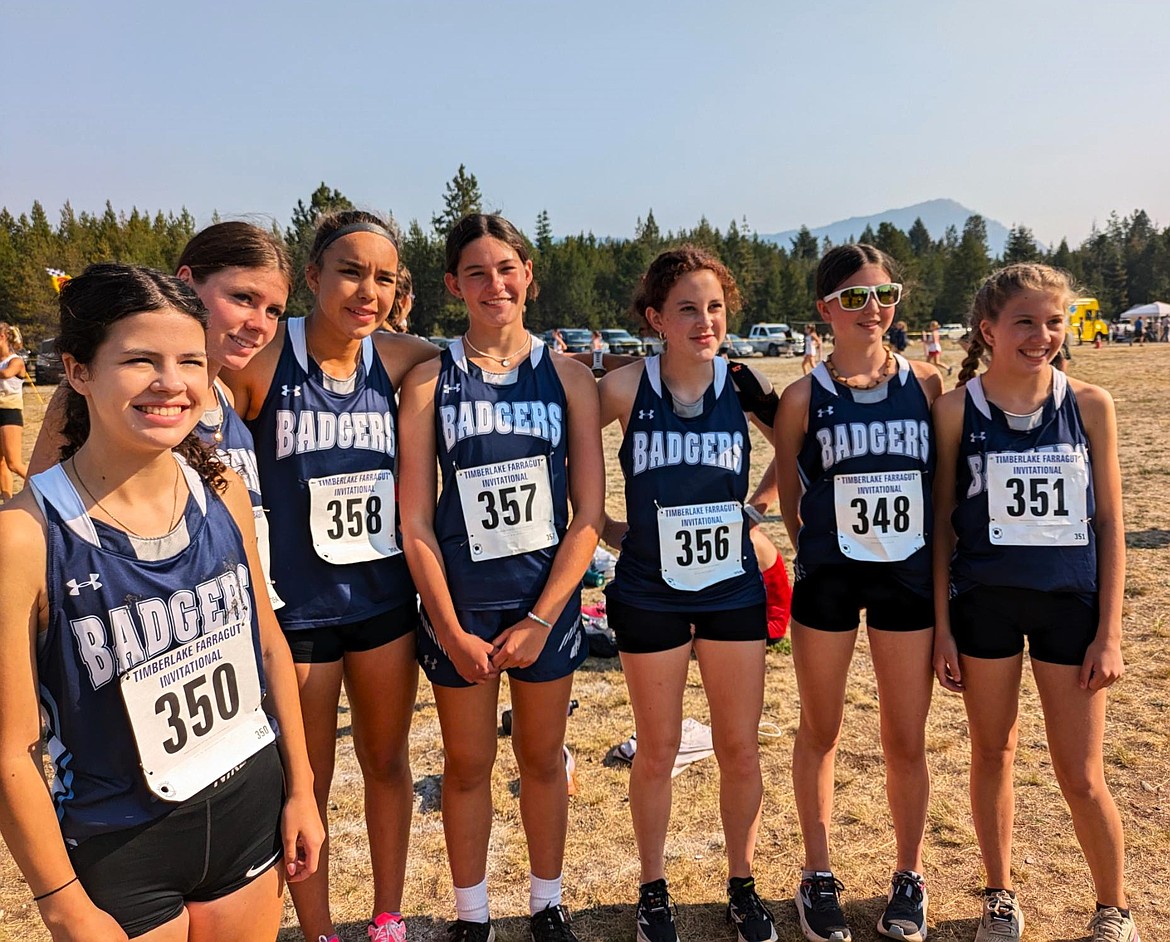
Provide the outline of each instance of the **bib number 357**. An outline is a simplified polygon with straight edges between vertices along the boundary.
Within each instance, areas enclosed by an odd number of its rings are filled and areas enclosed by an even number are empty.
[[[457,470],[456,478],[472,562],[477,562],[522,554],[556,545],[560,540],[555,528],[550,474],[547,455],[541,455]]]

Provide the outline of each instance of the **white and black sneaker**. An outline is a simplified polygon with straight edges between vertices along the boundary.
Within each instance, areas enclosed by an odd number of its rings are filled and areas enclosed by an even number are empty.
[[[636,908],[637,942],[679,942],[674,919],[674,906],[670,899],[666,879],[662,879],[640,885],[640,898]]]
[[[795,902],[802,931],[808,942],[851,942],[852,938],[840,906],[839,895],[844,889],[843,884],[831,872],[819,871],[804,876],[795,894]]]
[[[729,900],[727,912],[728,921],[735,925],[739,942],[776,942],[778,937],[774,927],[773,916],[755,891],[754,877],[746,878],[730,878],[727,889]]]
[[[457,920],[448,924],[447,930],[450,942],[495,942],[496,935],[490,920],[485,923],[471,922],[463,920]]]
[[[927,934],[926,912],[928,899],[922,875],[912,870],[899,870],[893,874],[887,905],[876,926],[878,932],[884,936],[909,942],[924,942]]]

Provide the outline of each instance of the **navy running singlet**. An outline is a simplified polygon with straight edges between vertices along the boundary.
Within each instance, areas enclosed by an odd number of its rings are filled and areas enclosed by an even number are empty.
[[[205,413],[195,428],[201,440],[213,447],[221,461],[240,476],[248,491],[252,507],[260,559],[265,572],[269,598],[275,610],[285,605],[277,592],[271,577],[271,554],[267,515],[261,496],[259,474],[252,435],[244,421],[232,408],[218,380],[213,384],[219,406],[214,414]],[[220,440],[215,440],[218,432]]]
[[[933,523],[931,493],[934,464],[929,403],[906,358],[895,354],[897,373],[874,390],[859,390],[834,382],[823,361],[812,372],[806,435],[796,460],[804,492],[800,502],[801,526],[794,569],[798,580],[824,565],[843,564],[850,560],[888,563],[891,577],[918,594],[931,595],[930,529]]]
[[[401,548],[396,499],[397,411],[394,389],[369,336],[362,341],[361,354],[350,392],[335,391],[307,350],[304,318],[289,319],[285,339],[269,391],[257,418],[249,423],[255,439],[262,487],[272,509],[269,524],[273,548],[272,575],[286,604],[278,614],[283,629],[293,630],[359,622],[408,603],[415,593]]]
[[[435,395],[436,448],[443,481],[435,516],[435,530],[443,556],[450,594],[455,607],[462,610],[499,610],[528,607],[540,597],[567,524],[567,447],[568,419],[565,393],[546,345],[534,336],[530,352],[510,374],[487,374],[467,359],[461,340],[454,340],[441,356]]]
[[[676,414],[660,376],[660,357],[647,358],[619,452],[619,462],[624,475],[628,530],[623,539],[613,582],[606,589],[607,596],[640,609],[655,611],[717,611],[743,608],[764,602],[765,594],[742,505],[748,490],[750,440],[747,422],[723,358],[714,359],[714,379],[704,394],[701,414],[687,419]]]
[[[173,532],[157,539],[139,539],[90,517],[61,464],[33,477],[28,481],[47,521],[49,624],[36,643],[40,698],[48,729],[47,748],[54,767],[53,798],[65,840],[73,845],[89,837],[142,824],[166,814],[172,802],[184,800],[226,774],[275,738],[272,725],[261,709],[263,675],[258,626],[243,540],[226,506],[189,467],[181,463],[190,493],[181,521]]]
[[[1073,393],[1063,372],[1053,369],[1053,389],[1040,410],[1030,416],[1011,416],[987,400],[978,376],[967,383],[956,479],[956,506],[951,519],[958,540],[951,567],[952,595],[978,585],[1027,588],[1041,591],[1091,593],[1097,590],[1096,538],[1092,523],[1095,505],[1089,445]]]

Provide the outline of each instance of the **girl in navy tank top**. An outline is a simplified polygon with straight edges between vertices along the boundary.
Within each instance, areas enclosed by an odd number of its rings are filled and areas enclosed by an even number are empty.
[[[942,385],[936,370],[927,364],[909,362],[883,345],[902,293],[894,260],[871,245],[853,244],[833,248],[820,260],[816,275],[817,310],[832,332],[833,353],[783,392],[775,430],[777,470],[783,519],[796,551],[791,636],[802,713],[793,752],[794,792],[804,845],[803,874],[794,898],[805,937],[846,942],[852,937],[838,903],[841,884],[832,871],[829,850],[835,752],[843,718],[848,673],[863,607],[879,694],[888,799],[897,842],[888,905],[876,925],[882,935],[921,942],[927,932],[922,850],[930,784],[925,753],[925,725],[931,698],[932,612],[929,545],[931,478],[934,462],[929,410]]]
[[[639,740],[628,791],[640,859],[640,888],[635,918],[637,939],[647,942],[678,942],[665,872],[665,842],[670,818],[672,773],[680,742],[683,698],[692,651],[698,659],[711,713],[712,734],[721,777],[720,801],[728,861],[728,907],[741,940],[776,939],[772,917],[754,890],[752,867],[763,793],[757,730],[763,701],[766,618],[765,593],[744,508],[749,483],[750,443],[748,421],[720,347],[726,334],[728,312],[738,310],[740,299],[732,274],[718,258],[697,246],[685,245],[658,255],[644,276],[633,303],[633,314],[664,340],[664,353],[606,375],[599,384],[603,423],[620,422],[624,437],[618,454],[625,482],[626,530],[613,583],[607,589],[607,614],[616,634]]]
[[[313,873],[325,834],[315,804],[293,667],[262,584],[247,491],[192,434],[209,391],[204,309],[195,293],[179,280],[147,269],[97,264],[62,287],[59,337],[68,383],[64,404],[63,463],[39,475],[0,515],[0,638],[5,648],[0,686],[1,801],[6,809],[4,835],[48,926],[86,937],[137,936],[172,923],[185,938],[275,939],[281,916],[279,861],[289,882]],[[193,812],[264,856],[233,860],[224,846],[181,837],[172,827]],[[225,801],[232,780],[250,782],[279,747],[286,795],[281,813],[278,788],[258,788],[234,811]],[[38,755],[27,747],[40,737],[40,709],[47,714],[55,774],[51,796],[45,788]],[[95,857],[88,852],[92,841],[104,849]]]
[[[1013,813],[1012,775],[1022,660],[1026,643],[1044,713],[1049,752],[1094,882],[1097,907],[1090,924],[1094,939],[1138,940],[1125,894],[1123,825],[1105,779],[1102,753],[1107,690],[1124,672],[1121,644],[1125,555],[1115,410],[1108,391],[1066,376],[1051,365],[1064,343],[1067,306],[1079,295],[1067,273],[1040,264],[1016,264],[993,273],[976,295],[971,314],[971,343],[955,390],[939,398],[934,407],[939,466],[935,484],[935,670],[943,688],[963,694],[972,740],[971,807],[987,881],[980,929],[997,939],[1018,939],[1024,920],[1012,884],[1010,823]],[[976,377],[981,358],[988,354],[989,366]]]
[[[282,604],[271,578],[267,515],[260,491],[252,435],[240,417],[233,412],[231,393],[219,377],[222,370],[241,370],[272,340],[285,307],[292,282],[292,263],[282,242],[270,232],[243,221],[217,223],[198,232],[185,246],[175,274],[194,289],[207,309],[207,354],[211,383],[196,434],[217,451],[222,462],[244,478],[251,500],[261,559],[267,578],[270,598],[276,608]],[[30,463],[34,472],[43,470],[58,461],[62,438],[64,390],[55,391],[39,434]]]
[[[437,360],[417,367],[403,385],[402,523],[407,557],[423,606],[418,655],[431,682],[441,723],[444,747],[443,817],[458,917],[449,931],[462,942],[489,942],[494,936],[488,902],[486,873],[500,673],[508,672],[515,729],[511,740],[520,772],[520,799],[529,855],[531,932],[536,941],[575,939],[561,900],[561,879],[567,823],[567,788],[562,754],[573,672],[587,654],[580,617],[579,585],[597,544],[605,496],[596,386],[588,367],[552,352],[524,328],[524,302],[537,292],[527,245],[513,225],[498,215],[473,214],[462,219],[448,234],[445,285],[468,309],[468,331]],[[442,492],[436,493],[436,458],[442,473]]]
[[[235,396],[236,409],[253,429],[262,489],[278,496],[272,509],[273,573],[285,605],[278,614],[296,665],[318,804],[325,819],[336,745],[336,716],[343,680],[350,705],[355,751],[363,776],[373,878],[371,930],[378,939],[396,940],[406,933],[400,914],[413,794],[407,739],[417,686],[414,633],[418,605],[402,554],[397,525],[396,465],[398,454],[396,390],[409,369],[438,351],[420,338],[377,330],[389,317],[395,296],[399,260],[395,241],[384,221],[370,213],[351,211],[327,215],[319,224],[304,275],[315,300],[310,315],[282,323],[274,342],[246,367],[225,377]],[[328,868],[325,860],[314,878],[293,888],[292,894],[305,939],[332,939],[336,932],[329,907]]]

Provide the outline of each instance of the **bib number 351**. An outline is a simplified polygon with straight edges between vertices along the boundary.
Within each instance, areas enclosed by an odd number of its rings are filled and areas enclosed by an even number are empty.
[[[992,545],[1046,545],[1083,546],[1088,544],[1089,534],[1087,503],[1089,469],[1084,452],[1003,452],[987,454],[988,536]]]

